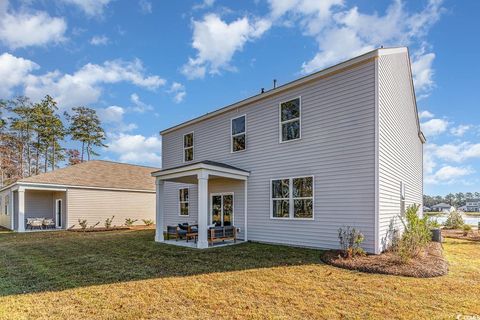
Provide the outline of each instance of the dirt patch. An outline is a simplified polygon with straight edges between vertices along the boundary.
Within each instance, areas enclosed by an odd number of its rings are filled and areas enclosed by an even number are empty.
[[[442,236],[447,238],[462,239],[462,240],[479,241],[480,243],[480,231],[478,230],[474,230],[470,231],[465,237],[463,230],[449,229],[442,229]]]
[[[386,252],[379,255],[370,255],[348,259],[341,257],[339,251],[328,251],[322,256],[322,260],[326,263],[341,268],[371,273],[385,274],[403,276],[421,278],[426,278],[442,276],[448,274],[448,264],[443,255],[442,245],[439,243],[431,242],[423,254],[407,263],[401,263],[396,255],[392,252]]]

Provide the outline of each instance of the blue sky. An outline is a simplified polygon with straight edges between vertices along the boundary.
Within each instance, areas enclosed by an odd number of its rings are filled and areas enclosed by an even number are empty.
[[[478,16],[480,1],[451,1],[429,0],[420,1],[276,0],[229,1],[215,0],[186,1],[54,0],[50,1],[34,0],[14,1],[0,0],[0,97],[7,98],[22,94],[37,100],[47,94],[54,96],[63,110],[82,105],[94,107],[102,118],[108,133],[108,149],[101,151],[101,158],[126,162],[159,166],[161,159],[161,140],[158,134],[160,130],[257,93],[261,87],[270,88],[274,77],[281,84],[380,46],[409,46],[412,60],[422,127],[428,140],[425,150],[425,193],[430,194],[480,190],[480,87],[478,62],[480,22]]]

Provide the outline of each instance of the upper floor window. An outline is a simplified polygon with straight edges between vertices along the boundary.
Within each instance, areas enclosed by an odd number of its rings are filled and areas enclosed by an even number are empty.
[[[189,214],[189,189],[187,188],[183,188],[179,189],[179,215],[184,216],[188,216]]]
[[[185,162],[190,161],[192,161],[194,158],[194,134],[192,131],[191,133],[185,134],[183,137],[184,160]]]
[[[301,137],[301,103],[300,98],[301,97],[285,102],[280,103],[280,141],[283,142],[300,139]]]
[[[244,115],[239,117],[238,117],[231,120],[231,140],[232,152],[234,152],[241,151],[246,149],[246,116]]]
[[[301,177],[271,180],[271,217],[274,218],[301,219],[313,219],[314,208],[313,201],[314,193],[313,191],[314,179],[313,176]]]

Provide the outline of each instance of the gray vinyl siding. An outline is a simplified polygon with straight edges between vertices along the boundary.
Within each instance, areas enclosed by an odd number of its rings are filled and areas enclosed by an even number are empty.
[[[79,226],[78,220],[86,219],[90,226],[100,222],[99,227],[104,225],[105,220],[114,216],[113,225],[124,225],[126,218],[138,219],[135,225],[143,225],[142,219],[149,219],[155,221],[155,193],[118,191],[108,190],[85,189],[69,188],[67,192],[67,207],[68,227]]]
[[[375,62],[370,60],[364,64],[326,78],[319,79],[276,95],[219,115],[163,135],[162,157],[164,169],[183,164],[182,134],[194,131],[195,161],[210,160],[226,163],[250,171],[248,182],[248,240],[325,248],[338,248],[337,229],[346,225],[358,227],[365,235],[365,248],[370,251],[374,250],[375,188]],[[274,220],[270,218],[270,180],[283,177],[308,176],[315,176],[315,201],[313,221],[290,220]],[[301,102],[302,140],[279,143],[279,103],[300,96]],[[247,115],[247,150],[239,153],[230,153],[230,119],[243,114]],[[170,202],[170,185],[166,185],[166,205]],[[237,223],[238,213],[235,218]]]
[[[55,215],[54,212],[54,198],[53,196],[54,192],[48,191],[26,190],[25,193],[25,219],[30,218],[42,218],[53,219]]]
[[[402,226],[399,220],[400,209],[400,184],[402,180],[405,185],[405,207],[414,203],[422,205],[423,183],[423,167],[422,163],[423,151],[423,146],[419,138],[414,100],[410,78],[408,58],[406,54],[395,54],[380,57],[378,61],[379,93],[379,214],[380,250],[384,250],[390,239],[389,235],[392,228],[398,229]]]

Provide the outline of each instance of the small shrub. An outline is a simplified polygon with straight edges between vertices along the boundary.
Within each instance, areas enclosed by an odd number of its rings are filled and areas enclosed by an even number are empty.
[[[463,217],[462,216],[460,212],[454,211],[452,212],[451,212],[447,218],[447,219],[444,224],[446,228],[453,229],[460,229],[463,227],[464,223]]]
[[[90,227],[91,231],[92,230],[101,223],[98,221],[98,222],[91,226]]]
[[[419,255],[422,250],[426,247],[431,240],[430,224],[427,216],[420,218],[417,213],[420,205],[410,205],[405,212],[405,217],[400,216],[401,221],[404,226],[404,231],[395,248],[397,254],[402,262],[406,262],[411,259]]]
[[[338,229],[338,236],[340,244],[341,249],[345,258],[352,258],[359,255],[364,255],[365,251],[360,247],[361,243],[365,240],[364,235],[353,227],[348,226],[346,227]]]
[[[152,226],[154,223],[154,221],[150,219],[142,219],[143,223],[147,226]]]
[[[472,227],[470,225],[466,224],[464,224],[463,227],[463,234],[464,236],[468,236],[468,234],[472,231]]]
[[[130,218],[126,218],[125,221],[125,226],[130,227],[136,222],[138,221],[138,219],[134,219],[136,220]]]
[[[78,219],[78,222],[82,230],[86,230],[86,229],[88,225],[86,218],[85,220],[82,220]]]
[[[106,229],[110,229],[112,225],[113,220],[115,216],[110,217],[112,218],[108,218],[106,219],[104,224]]]

